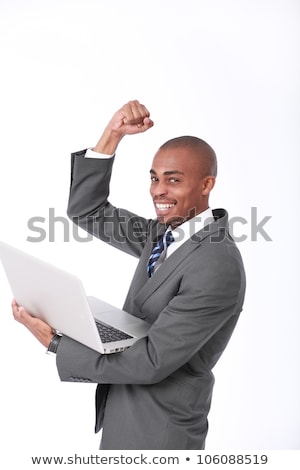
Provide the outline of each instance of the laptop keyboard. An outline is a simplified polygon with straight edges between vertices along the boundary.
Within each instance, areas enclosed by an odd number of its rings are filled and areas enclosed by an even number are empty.
[[[118,329],[111,326],[98,321],[96,321],[96,325],[102,342],[105,343],[122,340],[126,339],[133,338],[133,337]]]

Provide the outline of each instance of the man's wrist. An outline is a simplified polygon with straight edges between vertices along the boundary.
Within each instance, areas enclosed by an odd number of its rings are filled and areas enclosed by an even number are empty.
[[[92,149],[94,152],[98,152],[98,153],[110,155],[114,154],[119,144],[123,137],[123,135],[107,127],[104,131],[96,146]]]
[[[51,354],[55,355],[57,351],[58,347],[62,337],[62,335],[58,333],[56,333],[53,337],[50,343],[46,352],[49,354]]]

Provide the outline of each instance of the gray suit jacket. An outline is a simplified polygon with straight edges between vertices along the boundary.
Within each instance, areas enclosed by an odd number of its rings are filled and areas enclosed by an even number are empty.
[[[67,337],[62,338],[57,354],[57,366],[61,380],[75,382],[93,382],[98,384],[96,396],[96,432],[103,426],[102,449],[203,449],[207,432],[207,416],[210,408],[214,379],[212,369],[224,350],[235,326],[242,308],[245,290],[245,276],[241,256],[234,242],[228,233],[227,214],[223,209],[214,211],[215,221],[183,244],[171,256],[166,259],[152,278],[148,279],[146,269],[147,261],[155,241],[164,228],[157,220],[148,220],[122,209],[115,208],[107,201],[113,159],[85,159],[83,151],[72,155],[72,173],[68,213],[72,220],[91,233],[114,246],[140,259],[123,308],[130,313],[146,320],[152,324],[148,337],[141,339],[125,352],[109,355],[101,355]]]

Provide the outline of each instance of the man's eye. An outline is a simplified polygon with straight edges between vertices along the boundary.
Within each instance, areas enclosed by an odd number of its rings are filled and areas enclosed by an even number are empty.
[[[157,182],[158,180],[158,178],[154,176],[151,177],[151,182]]]
[[[178,178],[173,177],[169,179],[169,182],[172,183],[176,183],[180,181]]]

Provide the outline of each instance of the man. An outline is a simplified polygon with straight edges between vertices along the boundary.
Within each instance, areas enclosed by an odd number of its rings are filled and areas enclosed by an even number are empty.
[[[49,326],[40,320],[33,318],[13,301],[14,318],[27,326],[43,345],[56,353],[57,366],[61,381],[87,381],[97,383],[96,404],[96,432],[103,427],[101,449],[203,449],[207,432],[207,417],[210,407],[214,380],[212,369],[227,345],[242,308],[245,290],[245,277],[241,256],[228,231],[228,214],[222,209],[212,211],[209,207],[209,195],[215,183],[217,168],[216,156],[212,148],[204,141],[195,137],[184,136],[166,142],[155,155],[150,172],[151,184],[150,190],[157,216],[155,220],[148,220],[123,209],[117,209],[108,202],[109,185],[115,152],[120,141],[126,135],[147,131],[153,126],[149,111],[137,101],[130,101],[112,117],[95,149],[72,154],[72,173],[68,213],[74,222],[108,243],[140,259],[123,309],[146,320],[152,325],[147,337],[139,340],[125,352],[109,355],[102,355],[65,336],[57,337]]]

